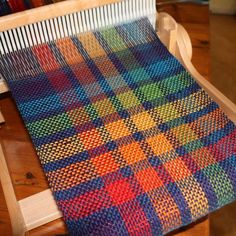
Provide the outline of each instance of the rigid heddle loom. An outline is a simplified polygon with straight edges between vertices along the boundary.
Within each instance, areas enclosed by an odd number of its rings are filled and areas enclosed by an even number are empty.
[[[71,235],[162,235],[186,225],[235,200],[236,196],[236,107],[231,102],[208,82],[200,76],[191,63],[191,45],[187,32],[166,13],[156,14],[155,0],[113,0],[89,1],[82,0],[62,2],[0,18],[0,72],[2,76],[0,92],[10,90],[34,145],[49,185],[50,189],[17,202],[2,149],[0,151],[1,170],[0,175],[12,223],[13,235],[23,235],[26,231],[62,216]],[[31,204],[38,201],[40,205]]]

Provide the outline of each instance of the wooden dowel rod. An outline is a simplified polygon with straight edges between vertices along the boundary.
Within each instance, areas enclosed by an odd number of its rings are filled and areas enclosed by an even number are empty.
[[[26,230],[23,217],[20,208],[18,201],[17,201],[15,193],[10,176],[7,165],[2,148],[1,143],[0,146],[0,178],[7,206],[11,221],[12,228],[12,232],[14,236],[22,236],[25,234]]]

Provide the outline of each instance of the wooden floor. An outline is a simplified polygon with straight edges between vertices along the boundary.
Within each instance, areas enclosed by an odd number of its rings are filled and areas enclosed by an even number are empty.
[[[0,129],[0,138],[9,166],[16,193],[19,200],[33,194],[41,191],[47,188],[47,184],[29,137],[25,129],[22,121],[18,113],[15,105],[10,96],[8,94],[0,100],[0,107],[4,115],[7,122]],[[205,7],[187,4],[182,5],[166,6],[160,10],[165,10],[171,13],[177,20],[183,24],[189,33],[194,47],[193,50],[193,64],[197,67],[198,71],[208,79],[210,78],[209,73],[209,29],[208,8]],[[58,220],[56,221],[31,231],[29,235],[56,235],[65,233],[66,229],[62,220]],[[3,196],[2,190],[0,187],[0,235],[11,235],[11,228],[8,214]],[[203,232],[209,227],[206,227],[207,221],[203,221],[202,223],[190,226],[190,228],[184,230],[178,236],[203,236],[208,235],[209,232]],[[170,234],[175,236],[178,232]]]
[[[212,67],[211,80],[214,85],[231,99],[236,104],[236,68],[235,64],[236,60],[236,16],[231,16],[211,15],[211,22],[210,33],[212,38],[211,47],[211,51],[210,55]]]

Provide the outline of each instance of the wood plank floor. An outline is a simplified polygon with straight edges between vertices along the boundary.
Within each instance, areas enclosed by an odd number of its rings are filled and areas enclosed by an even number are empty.
[[[11,174],[12,179],[18,200],[41,191],[47,188],[47,184],[29,137],[25,129],[22,121],[17,111],[15,104],[9,95],[5,95],[0,101],[0,107],[7,121],[8,122],[0,127],[0,139],[3,146],[4,150]],[[177,21],[182,23],[189,33],[193,44],[193,63],[202,75],[209,79],[209,27],[208,8],[206,7],[189,4],[184,4],[182,5],[168,5],[159,10],[164,10],[172,14],[177,20]],[[67,231],[62,220],[58,220],[51,223],[31,231],[28,235],[54,235],[63,234]],[[1,187],[0,188],[0,235],[11,235],[11,227]],[[209,233],[203,231],[208,228],[206,225],[208,221],[204,221],[199,224],[191,226],[179,234],[179,232],[170,235],[189,236],[207,235]]]
[[[236,68],[235,64],[236,58],[236,16],[211,15],[211,23],[210,32],[212,40],[211,45],[211,51],[210,55],[212,67],[211,80],[212,83],[235,103],[236,103]]]

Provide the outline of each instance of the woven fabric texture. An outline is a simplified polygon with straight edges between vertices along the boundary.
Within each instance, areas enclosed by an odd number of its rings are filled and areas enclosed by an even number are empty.
[[[26,126],[31,136],[47,178],[71,235],[162,235],[182,226],[186,225],[234,200],[236,196],[236,130],[234,125],[225,115],[218,106],[192,78],[179,62],[172,56],[159,40],[147,19],[137,21],[76,36],[37,46],[4,56],[1,60],[1,71],[6,78]]]

